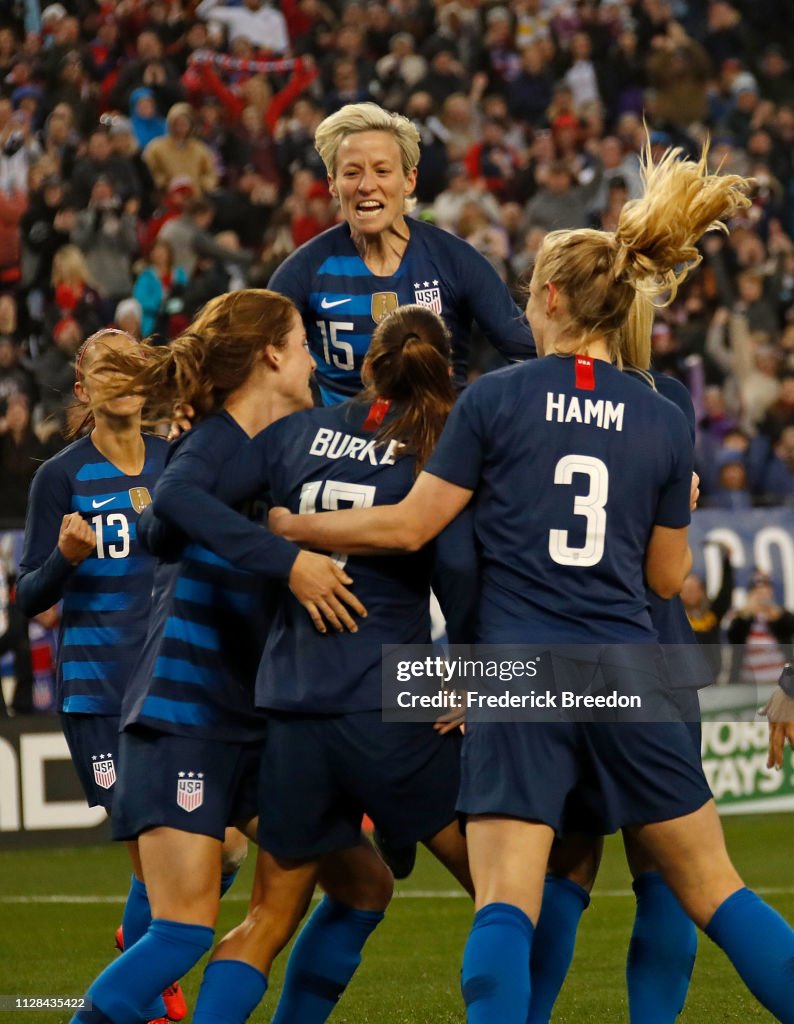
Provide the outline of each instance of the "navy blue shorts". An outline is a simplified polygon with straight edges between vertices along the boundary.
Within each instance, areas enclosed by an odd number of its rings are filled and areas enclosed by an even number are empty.
[[[564,832],[577,832],[598,835],[608,834],[615,830],[610,816],[612,805],[604,797],[595,774],[576,787],[566,802],[562,827]],[[701,733],[700,708],[697,690],[693,688],[685,689],[669,689],[668,694],[676,713],[684,725],[697,760],[700,765]],[[659,723],[648,723],[647,728],[650,732],[659,727]]]
[[[557,832],[573,829],[572,816],[577,820],[576,830],[605,835],[625,826],[670,820],[695,811],[712,798],[688,727],[681,721],[648,723],[522,723],[486,722],[469,725],[463,745],[461,790],[457,808],[463,815],[492,814],[547,823]],[[585,806],[596,806],[590,822],[584,812],[581,787],[586,797]]]
[[[202,738],[186,737],[137,728],[121,733],[119,775],[112,824],[113,839],[130,841],[149,829],[164,826],[187,832],[212,836],[222,841],[227,825],[244,825],[256,816],[256,792],[261,742],[239,744]]]
[[[101,805],[109,814],[113,804],[118,762],[120,716],[105,716],[75,713],[61,713],[60,718],[64,735],[79,779],[90,807]]]
[[[313,859],[331,851],[355,846],[360,840],[362,816],[367,813],[387,841],[402,846],[431,837],[455,820],[455,802],[459,784],[460,734],[457,730],[442,737],[427,723],[383,723],[380,710],[336,716],[302,716],[271,712],[262,757],[260,784],[259,846],[277,856],[289,859]]]

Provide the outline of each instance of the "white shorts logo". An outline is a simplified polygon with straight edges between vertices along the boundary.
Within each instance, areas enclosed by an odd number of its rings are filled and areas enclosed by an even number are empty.
[[[113,786],[116,780],[116,774],[114,762],[112,756],[112,751],[106,754],[92,755],[92,762],[95,783],[101,788],[107,790]]]
[[[186,772],[179,772],[176,801],[179,807],[189,813],[199,808],[203,802],[204,790],[203,773]]]

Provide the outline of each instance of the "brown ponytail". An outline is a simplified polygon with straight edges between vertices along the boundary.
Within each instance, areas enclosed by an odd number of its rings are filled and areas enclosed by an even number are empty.
[[[368,357],[373,380],[367,392],[367,399],[384,398],[397,405],[397,415],[377,435],[382,442],[394,439],[404,442],[407,451],[415,455],[418,474],[430,456],[456,397],[450,374],[451,342],[449,331],[441,318],[427,307],[419,305],[400,306],[377,326],[372,336]]]
[[[215,297],[206,304],[186,331],[167,346],[154,345],[148,338],[136,353],[108,353],[98,369],[107,370],[122,377],[103,389],[99,400],[103,402],[120,395],[143,395],[147,402],[147,417],[156,420],[171,417],[176,402],[191,406],[199,419],[222,407],[228,396],[245,382],[265,345],[282,348],[298,313],[291,300],[267,289],[244,289]]]

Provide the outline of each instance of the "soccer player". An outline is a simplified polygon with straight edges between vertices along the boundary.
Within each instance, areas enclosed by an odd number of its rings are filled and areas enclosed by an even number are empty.
[[[196,1024],[209,1024],[223,1005],[224,1021],[245,1021],[265,991],[271,963],[295,931],[319,876],[327,895],[303,929],[291,957],[275,1021],[279,1024],[319,1024],[331,1013],[359,963],[364,942],[383,917],[383,910],[361,902],[351,854],[362,847],[360,828],[363,813],[370,815],[388,841],[422,842],[472,891],[464,841],[454,813],[459,777],[459,732],[425,723],[391,723],[382,721],[381,645],[430,643],[429,589],[434,563],[432,548],[406,558],[352,559],[348,567],[368,613],[355,635],[345,631],[321,638],[295,599],[285,597],[276,613],[257,678],[257,705],[269,712],[260,776],[259,855],[254,895],[246,921],[220,943],[206,972],[194,1016]],[[456,396],[449,374],[450,337],[439,316],[415,304],[398,309],[377,326],[363,370],[368,390],[355,401],[285,417],[260,434],[223,468],[215,493],[232,503],[265,491],[271,499],[305,511],[393,502],[406,494],[431,451]],[[454,531],[439,540],[438,551],[442,579],[439,592],[453,627],[466,610],[464,569]],[[173,526],[180,521],[180,495],[171,495],[167,472],[155,498],[154,510]],[[221,558],[235,554],[208,531],[207,542]],[[447,602],[445,588],[455,588],[454,600]]]
[[[31,487],[17,595],[20,608],[31,618],[63,599],[57,666],[58,699],[64,733],[88,803],[111,811],[118,770],[118,738],[121,703],[137,653],[146,635],[155,560],[141,547],[137,533],[139,518],[151,501],[151,493],[164,465],[167,445],[161,438],[141,432],[142,397],[122,395],[104,403],[95,400],[103,379],[96,369],[105,354],[136,350],[137,340],[119,329],[103,329],[87,339],[77,355],[75,393],[86,414],[75,435],[91,425],[91,431],[42,465]],[[127,945],[132,945],[147,928],[151,913],[135,842],[128,843],[134,871],[121,926]],[[185,999],[169,978],[165,983],[169,1014],[176,1021],[186,1015]],[[165,1016],[166,1008],[155,1000],[148,1014],[152,1018]]]
[[[107,968],[88,990],[94,1009],[77,1014],[78,1024],[134,1024],[163,985],[183,975],[211,946],[220,893],[222,844],[227,825],[237,824],[253,835],[258,748],[265,722],[253,707],[253,681],[270,615],[273,589],[260,578],[285,579],[316,616],[324,608],[332,622],[345,599],[362,610],[340,581],[347,578],[327,557],[303,552],[236,514],[232,523],[241,544],[256,542],[259,559],[251,557],[248,572],[238,571],[202,547],[165,534],[155,519],[142,524],[150,545],[167,554],[156,567],[152,615],[137,652],[126,654],[134,668],[126,685],[121,721],[120,767],[114,804],[113,833],[116,840],[136,840],[152,911],[152,920],[143,936]],[[168,348],[143,345],[139,352],[107,351],[98,370],[123,373],[128,394],[146,395],[153,408],[170,410],[176,385],[202,421],[171,448],[166,475],[193,481],[204,500],[190,509],[220,531],[233,512],[207,493],[227,453],[276,417],[311,403],[309,380],[313,366],[300,320],[290,300],[263,289],[219,296],[208,303],[189,330]],[[105,388],[109,399],[118,389],[111,380]]]
[[[472,500],[484,567],[478,626],[479,639],[487,643],[652,644],[657,640],[645,599],[645,580],[664,599],[678,593],[691,561],[687,542],[693,452],[684,416],[620,368],[619,332],[637,292],[672,292],[698,258],[695,243],[715,222],[749,205],[744,178],[709,175],[705,152],[696,163],[671,150],[648,172],[645,196],[624,206],[616,232],[554,231],[542,241],[526,309],[539,352],[547,358],[486,375],[465,392],[454,408],[434,454],[407,498],[392,508],[359,509],[316,516],[271,512],[271,523],[286,538],[333,551],[418,550]],[[629,827],[648,850],[687,913],[725,951],[756,998],[783,1022],[794,1022],[794,930],[742,882],[727,854],[717,812],[685,723],[673,720],[654,724],[565,721],[546,723],[475,722],[466,729],[459,810],[467,816],[467,840],[478,909],[464,955],[462,985],[469,1024],[526,1024],[530,1003],[530,958],[549,852],[567,800],[584,776],[597,775],[605,814],[616,827]],[[649,696],[664,705],[666,692],[658,683]]]
[[[432,225],[405,216],[415,205],[414,193],[420,156],[420,133],[408,119],[370,102],[346,105],[319,124],[315,137],[316,147],[326,167],[330,191],[339,201],[344,222],[302,245],[274,272],[269,287],[293,299],[304,321],[311,351],[317,363],[317,380],[323,404],[338,403],[361,392],[361,370],[374,326],[400,305],[420,303],[441,314],[452,335],[454,378],[459,386],[466,383],[472,322],[476,322],[499,352],[510,361],[528,359],[536,354],[531,331],[507,288],[490,263],[465,241]]]
[[[697,932],[652,860],[628,830],[622,832],[636,900],[635,916],[626,967],[630,1020],[639,1024],[672,1024],[684,1005],[697,951]],[[533,942],[531,964],[531,1011],[527,1024],[547,1024],[572,959],[578,925],[583,911],[588,907],[603,849],[603,840],[597,836],[599,792],[595,787],[566,813],[565,833],[552,849],[544,889],[542,908]],[[714,681],[713,674],[692,631],[680,597],[664,600],[648,588],[646,592],[652,621],[667,656],[672,698],[689,730],[695,751],[700,752],[700,716],[696,690]],[[654,306],[645,296],[637,294],[621,334],[621,346],[626,368],[682,409],[694,445],[695,416],[690,394],[678,380],[650,371],[651,339]]]

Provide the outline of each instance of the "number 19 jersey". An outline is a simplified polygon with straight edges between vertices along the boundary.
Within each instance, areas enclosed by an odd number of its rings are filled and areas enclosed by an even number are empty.
[[[551,356],[483,376],[464,393],[453,410],[427,471],[452,483],[476,491],[474,511],[475,531],[482,548],[482,587],[477,632],[482,642],[641,642],[655,640],[643,578],[644,554],[654,525],[680,529],[690,523],[689,501],[693,454],[687,423],[679,409],[636,379],[605,362],[574,357]]]

